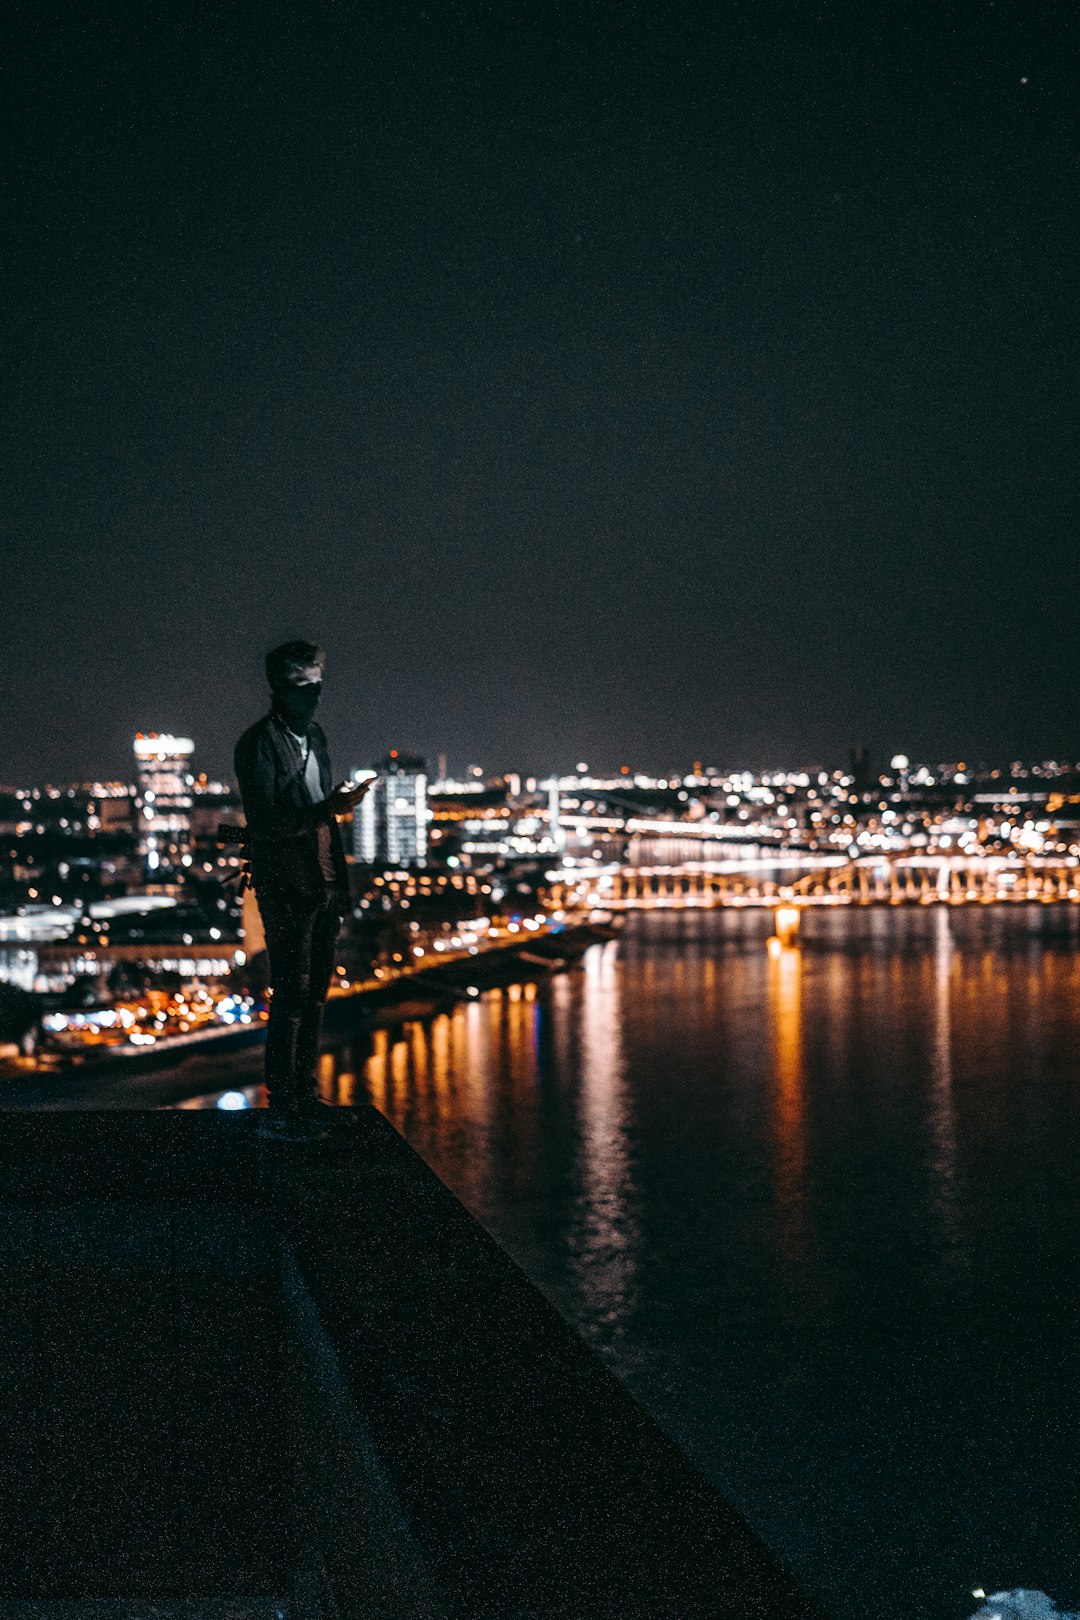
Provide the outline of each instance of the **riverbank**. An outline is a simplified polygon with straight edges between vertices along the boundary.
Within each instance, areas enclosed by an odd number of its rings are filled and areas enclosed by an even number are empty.
[[[522,940],[506,939],[479,949],[475,955],[462,952],[428,966],[403,969],[385,980],[372,979],[331,994],[323,1026],[330,1036],[356,1028],[394,1029],[409,1021],[430,1017],[492,989],[537,979],[573,966],[591,945],[614,937],[616,927],[601,923],[584,923],[532,932]],[[145,1038],[145,1044],[94,1044],[81,1051],[44,1050],[32,1058],[0,1058],[0,1084],[99,1074],[104,1078],[166,1070],[193,1058],[234,1055],[265,1043],[266,1017],[242,1023],[216,1024],[188,1033]]]

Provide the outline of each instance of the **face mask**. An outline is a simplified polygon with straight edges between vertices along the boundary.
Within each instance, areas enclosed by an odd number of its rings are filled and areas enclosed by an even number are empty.
[[[305,734],[315,712],[321,693],[321,681],[301,686],[276,689],[273,694],[273,710],[289,728],[299,735]]]

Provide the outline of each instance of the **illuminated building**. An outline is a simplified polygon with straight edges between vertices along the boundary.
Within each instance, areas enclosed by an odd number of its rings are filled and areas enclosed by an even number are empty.
[[[191,845],[192,780],[188,763],[195,747],[191,739],[156,733],[138,733],[134,740],[137,776],[138,847],[148,875],[190,864]]]
[[[556,849],[560,850],[565,847],[566,837],[562,822],[562,815],[558,780],[554,777],[546,784],[548,791],[548,815],[551,839]]]
[[[423,759],[401,756],[395,749],[378,767],[378,780],[353,813],[353,845],[356,859],[366,864],[393,867],[423,866],[427,856],[427,777]]]

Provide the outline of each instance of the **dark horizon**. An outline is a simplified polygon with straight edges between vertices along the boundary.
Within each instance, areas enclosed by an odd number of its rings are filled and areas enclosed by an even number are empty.
[[[150,17],[137,8],[53,19],[21,6],[1,69],[12,233],[7,266],[7,455],[0,525],[9,588],[0,777],[23,784],[124,775],[137,729],[192,735],[199,769],[228,776],[235,738],[265,707],[264,650],[299,634],[329,650],[324,720],[341,769],[398,748],[522,771],[617,766],[844,764],[853,745],[930,760],[1080,757],[1075,627],[1080,355],[1076,319],[1075,8],[984,3],[872,13],[846,4],[814,11],[740,0],[721,15],[593,4],[578,10],[380,5],[319,15],[237,5]]]
[[[733,774],[747,772],[757,777],[774,773],[850,772],[855,769],[853,749],[833,757],[808,758],[711,759],[700,755],[689,761],[659,761],[655,752],[646,760],[629,760],[614,764],[598,758],[585,761],[590,775],[616,778],[625,764],[633,772],[657,778],[688,776],[698,761],[705,770]],[[514,761],[484,761],[473,755],[451,756],[443,749],[434,748],[428,751],[418,750],[412,757],[422,760],[432,781],[440,756],[447,755],[449,780],[463,780],[472,766],[481,766],[486,780],[511,773],[543,780],[552,776],[574,775],[580,760],[564,752],[554,763],[525,765]],[[996,773],[1007,774],[1015,764],[1027,769],[1053,763],[1070,772],[1080,770],[1080,758],[1026,755],[983,757],[960,753],[929,756],[910,754],[911,768],[951,766],[963,767],[970,782]],[[129,748],[127,765],[122,762],[113,771],[99,770],[76,776],[45,775],[39,778],[0,779],[0,791],[88,786],[92,782],[135,782],[135,759]],[[231,761],[221,770],[211,768],[202,755],[196,738],[191,767],[195,774],[235,786],[235,773]],[[362,758],[348,758],[334,750],[335,775],[342,777],[352,768],[379,766],[390,750],[385,747]],[[865,766],[871,782],[890,774],[890,760],[898,750],[879,752],[871,749]],[[174,729],[172,735],[186,736],[190,734]]]

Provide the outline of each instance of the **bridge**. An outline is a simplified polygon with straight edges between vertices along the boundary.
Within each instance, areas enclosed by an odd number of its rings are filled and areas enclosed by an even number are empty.
[[[924,854],[849,856],[810,854],[665,866],[610,865],[564,872],[552,882],[546,896],[552,907],[565,909],[598,908],[615,911],[646,909],[686,909],[725,906],[769,906],[793,900],[804,905],[946,904],[1080,901],[1080,864],[1076,857],[977,856]]]

